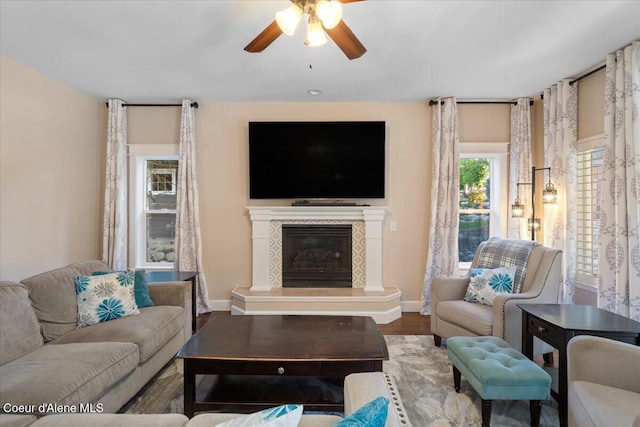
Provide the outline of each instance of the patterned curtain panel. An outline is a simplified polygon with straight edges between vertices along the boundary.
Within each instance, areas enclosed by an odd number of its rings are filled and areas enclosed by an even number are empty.
[[[542,189],[550,179],[558,191],[558,204],[543,204],[544,212],[543,226],[544,230],[544,245],[562,250],[562,271],[560,291],[560,302],[567,304],[573,303],[576,277],[577,261],[577,147],[577,83],[571,85],[569,80],[564,80],[544,91],[544,141],[545,165],[540,167],[550,167],[551,171],[538,172],[537,181]]]
[[[202,243],[199,216],[199,200],[196,161],[195,110],[190,100],[183,100],[179,142],[179,157],[177,197],[176,240],[176,255],[175,266],[182,271],[198,271],[197,288],[193,290],[196,294],[197,314],[207,313],[213,310],[210,306],[202,259]]]
[[[104,206],[103,231],[103,261],[115,270],[124,270],[127,266],[127,116],[126,107],[123,106],[123,101],[111,98],[108,102],[108,122]]]
[[[602,195],[600,227],[598,306],[640,322],[640,230],[639,225],[640,211],[639,207],[640,187],[640,119],[638,115],[640,103],[640,42],[636,41],[631,45],[606,57],[605,109],[604,190]]]
[[[421,314],[430,314],[430,305],[431,283],[435,277],[454,275],[458,268],[458,239],[459,217],[459,142],[457,108],[456,99],[452,97],[442,100],[438,97],[437,104],[432,106],[432,159],[431,206],[431,218],[429,226],[429,242],[423,292]]]
[[[531,147],[530,106],[530,98],[519,98],[516,105],[511,105],[511,132],[510,155],[509,197],[508,220],[508,237],[515,239],[529,239],[530,234],[527,230],[527,220],[531,215],[531,190],[530,186],[521,186],[518,192],[517,183],[531,183],[531,177],[532,160]],[[511,206],[518,196],[527,208],[525,212],[524,218],[511,218]]]

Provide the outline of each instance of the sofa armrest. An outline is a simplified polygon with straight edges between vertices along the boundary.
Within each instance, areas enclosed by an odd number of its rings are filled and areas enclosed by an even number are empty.
[[[389,400],[388,413],[385,427],[411,427],[412,425],[407,416],[407,414],[399,394],[398,389],[393,379],[389,374],[382,372],[365,372],[361,373],[354,373],[347,376],[344,382],[344,410],[345,416],[348,416],[367,403],[381,396],[385,397]]]
[[[154,282],[148,283],[151,300],[157,305],[166,305],[183,307],[185,318],[185,338],[190,337],[192,332],[193,309],[192,304],[192,284],[188,281],[175,281],[173,282]]]
[[[630,344],[595,336],[582,335],[572,338],[569,342],[567,349],[567,355],[568,383],[579,380],[640,393],[640,347]]]

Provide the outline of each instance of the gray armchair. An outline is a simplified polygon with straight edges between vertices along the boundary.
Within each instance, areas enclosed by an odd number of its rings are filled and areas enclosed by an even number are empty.
[[[567,350],[568,386],[568,419],[570,427],[625,426],[640,427],[640,347],[600,337],[584,335],[572,338],[569,342]]]
[[[492,335],[503,339],[514,348],[521,352],[522,322],[521,310],[515,305],[527,303],[558,303],[561,268],[561,251],[539,245],[532,248],[527,261],[527,268],[522,281],[522,288],[520,293],[497,295],[492,306],[463,301],[470,279],[469,275],[462,277],[437,278],[432,282],[431,297],[431,327],[436,346],[440,346],[442,338],[448,338],[454,336],[485,336]],[[552,348],[536,338],[534,344],[534,355],[549,353]],[[488,243],[484,242],[479,245],[471,265],[474,269],[478,264],[478,259],[483,247]]]

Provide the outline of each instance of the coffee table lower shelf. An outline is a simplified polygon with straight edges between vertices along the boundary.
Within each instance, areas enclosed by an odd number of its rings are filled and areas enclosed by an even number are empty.
[[[223,412],[249,413],[284,404],[304,404],[304,411],[321,411],[344,412],[344,398],[343,391],[344,379],[306,376],[230,375],[198,375],[196,391],[196,398],[193,404],[193,413],[209,411]]]

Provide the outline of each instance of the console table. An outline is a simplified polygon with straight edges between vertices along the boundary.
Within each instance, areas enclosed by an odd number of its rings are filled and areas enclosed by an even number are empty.
[[[145,273],[145,280],[150,283],[155,282],[189,281],[192,283],[192,332],[195,332],[196,328],[196,320],[197,316],[196,303],[196,294],[197,290],[196,285],[197,272],[187,271],[165,270],[167,271],[151,271]]]
[[[552,394],[558,403],[560,426],[564,427],[568,426],[567,397],[568,384],[567,379],[567,346],[570,339],[578,335],[591,335],[603,337],[636,345],[640,345],[640,323],[608,311],[592,306],[584,305],[538,304],[517,304],[522,311],[522,347],[524,355],[533,359],[533,336],[537,337],[554,347],[559,352],[558,390]],[[604,364],[612,361],[603,361]]]

